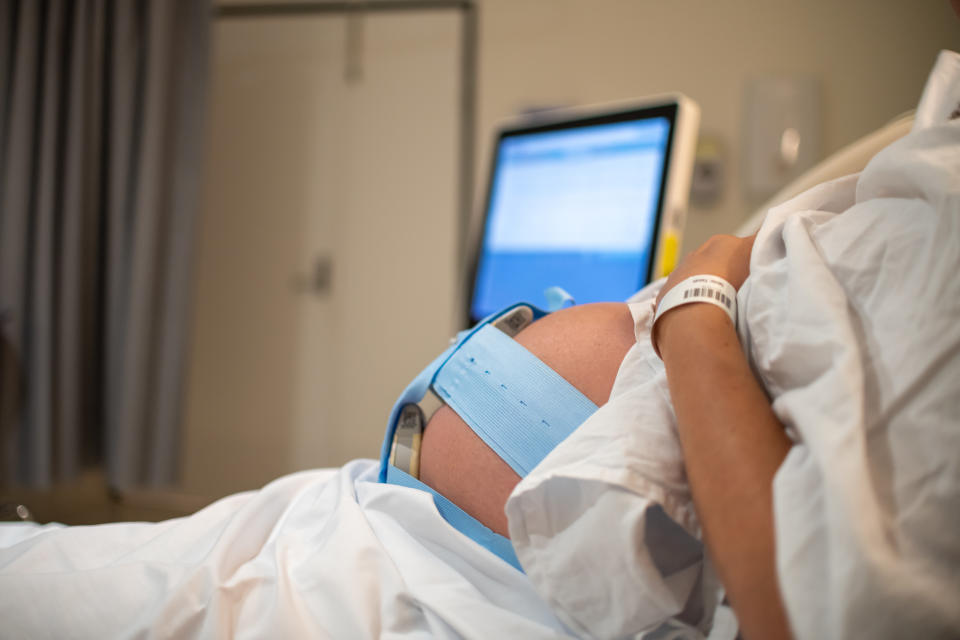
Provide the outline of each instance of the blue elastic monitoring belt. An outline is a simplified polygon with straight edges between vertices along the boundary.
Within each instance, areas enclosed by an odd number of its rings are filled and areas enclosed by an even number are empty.
[[[442,495],[419,480],[419,448],[422,431],[435,411],[444,404],[449,406],[522,478],[598,408],[593,403],[562,377],[513,339],[520,329],[547,313],[531,305],[520,303],[487,317],[473,328],[457,335],[452,344],[410,383],[392,409],[381,453],[380,481],[422,490],[432,494],[439,512],[448,523],[516,568],[522,570],[509,540],[491,530]]]

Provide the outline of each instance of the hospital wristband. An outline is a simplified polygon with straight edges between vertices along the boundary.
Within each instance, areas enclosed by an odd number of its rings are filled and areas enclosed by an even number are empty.
[[[717,276],[705,274],[692,276],[682,281],[670,289],[661,300],[654,317],[650,332],[651,340],[655,352],[660,355],[655,338],[656,324],[665,313],[676,307],[687,304],[701,302],[710,303],[723,309],[735,325],[737,311],[736,290],[729,282]]]

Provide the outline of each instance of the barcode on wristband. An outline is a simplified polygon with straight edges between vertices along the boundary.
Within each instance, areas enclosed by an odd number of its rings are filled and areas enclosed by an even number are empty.
[[[692,297],[707,297],[721,302],[727,309],[731,309],[732,302],[730,298],[721,292],[706,288],[696,287],[698,288],[689,289],[685,290],[683,297],[684,300],[688,300]]]
[[[735,325],[737,321],[737,308],[736,289],[728,282],[722,278],[707,274],[689,277],[664,293],[657,303],[651,331],[651,340],[654,336],[656,324],[665,313],[678,306],[689,303],[705,303],[714,304],[724,310]],[[655,352],[659,355],[658,347],[654,341],[653,347]]]

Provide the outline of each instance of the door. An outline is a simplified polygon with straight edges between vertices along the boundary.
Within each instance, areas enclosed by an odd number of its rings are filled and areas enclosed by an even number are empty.
[[[453,11],[365,15],[361,20],[338,15],[221,19],[216,26],[191,352],[184,423],[184,489],[209,496],[255,487],[295,469],[337,465],[356,457],[377,457],[389,407],[407,382],[444,346],[455,327],[459,66],[460,15]]]

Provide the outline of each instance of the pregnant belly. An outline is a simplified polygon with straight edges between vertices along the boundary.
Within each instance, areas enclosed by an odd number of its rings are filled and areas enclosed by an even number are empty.
[[[631,315],[625,303],[599,303],[572,307],[546,316],[528,326],[515,337],[517,341],[552,368],[598,406],[606,404],[621,362],[635,340]],[[521,478],[463,422],[451,408],[444,406],[435,413],[424,432],[421,448],[420,479],[497,533],[508,536],[504,506],[509,495]]]

